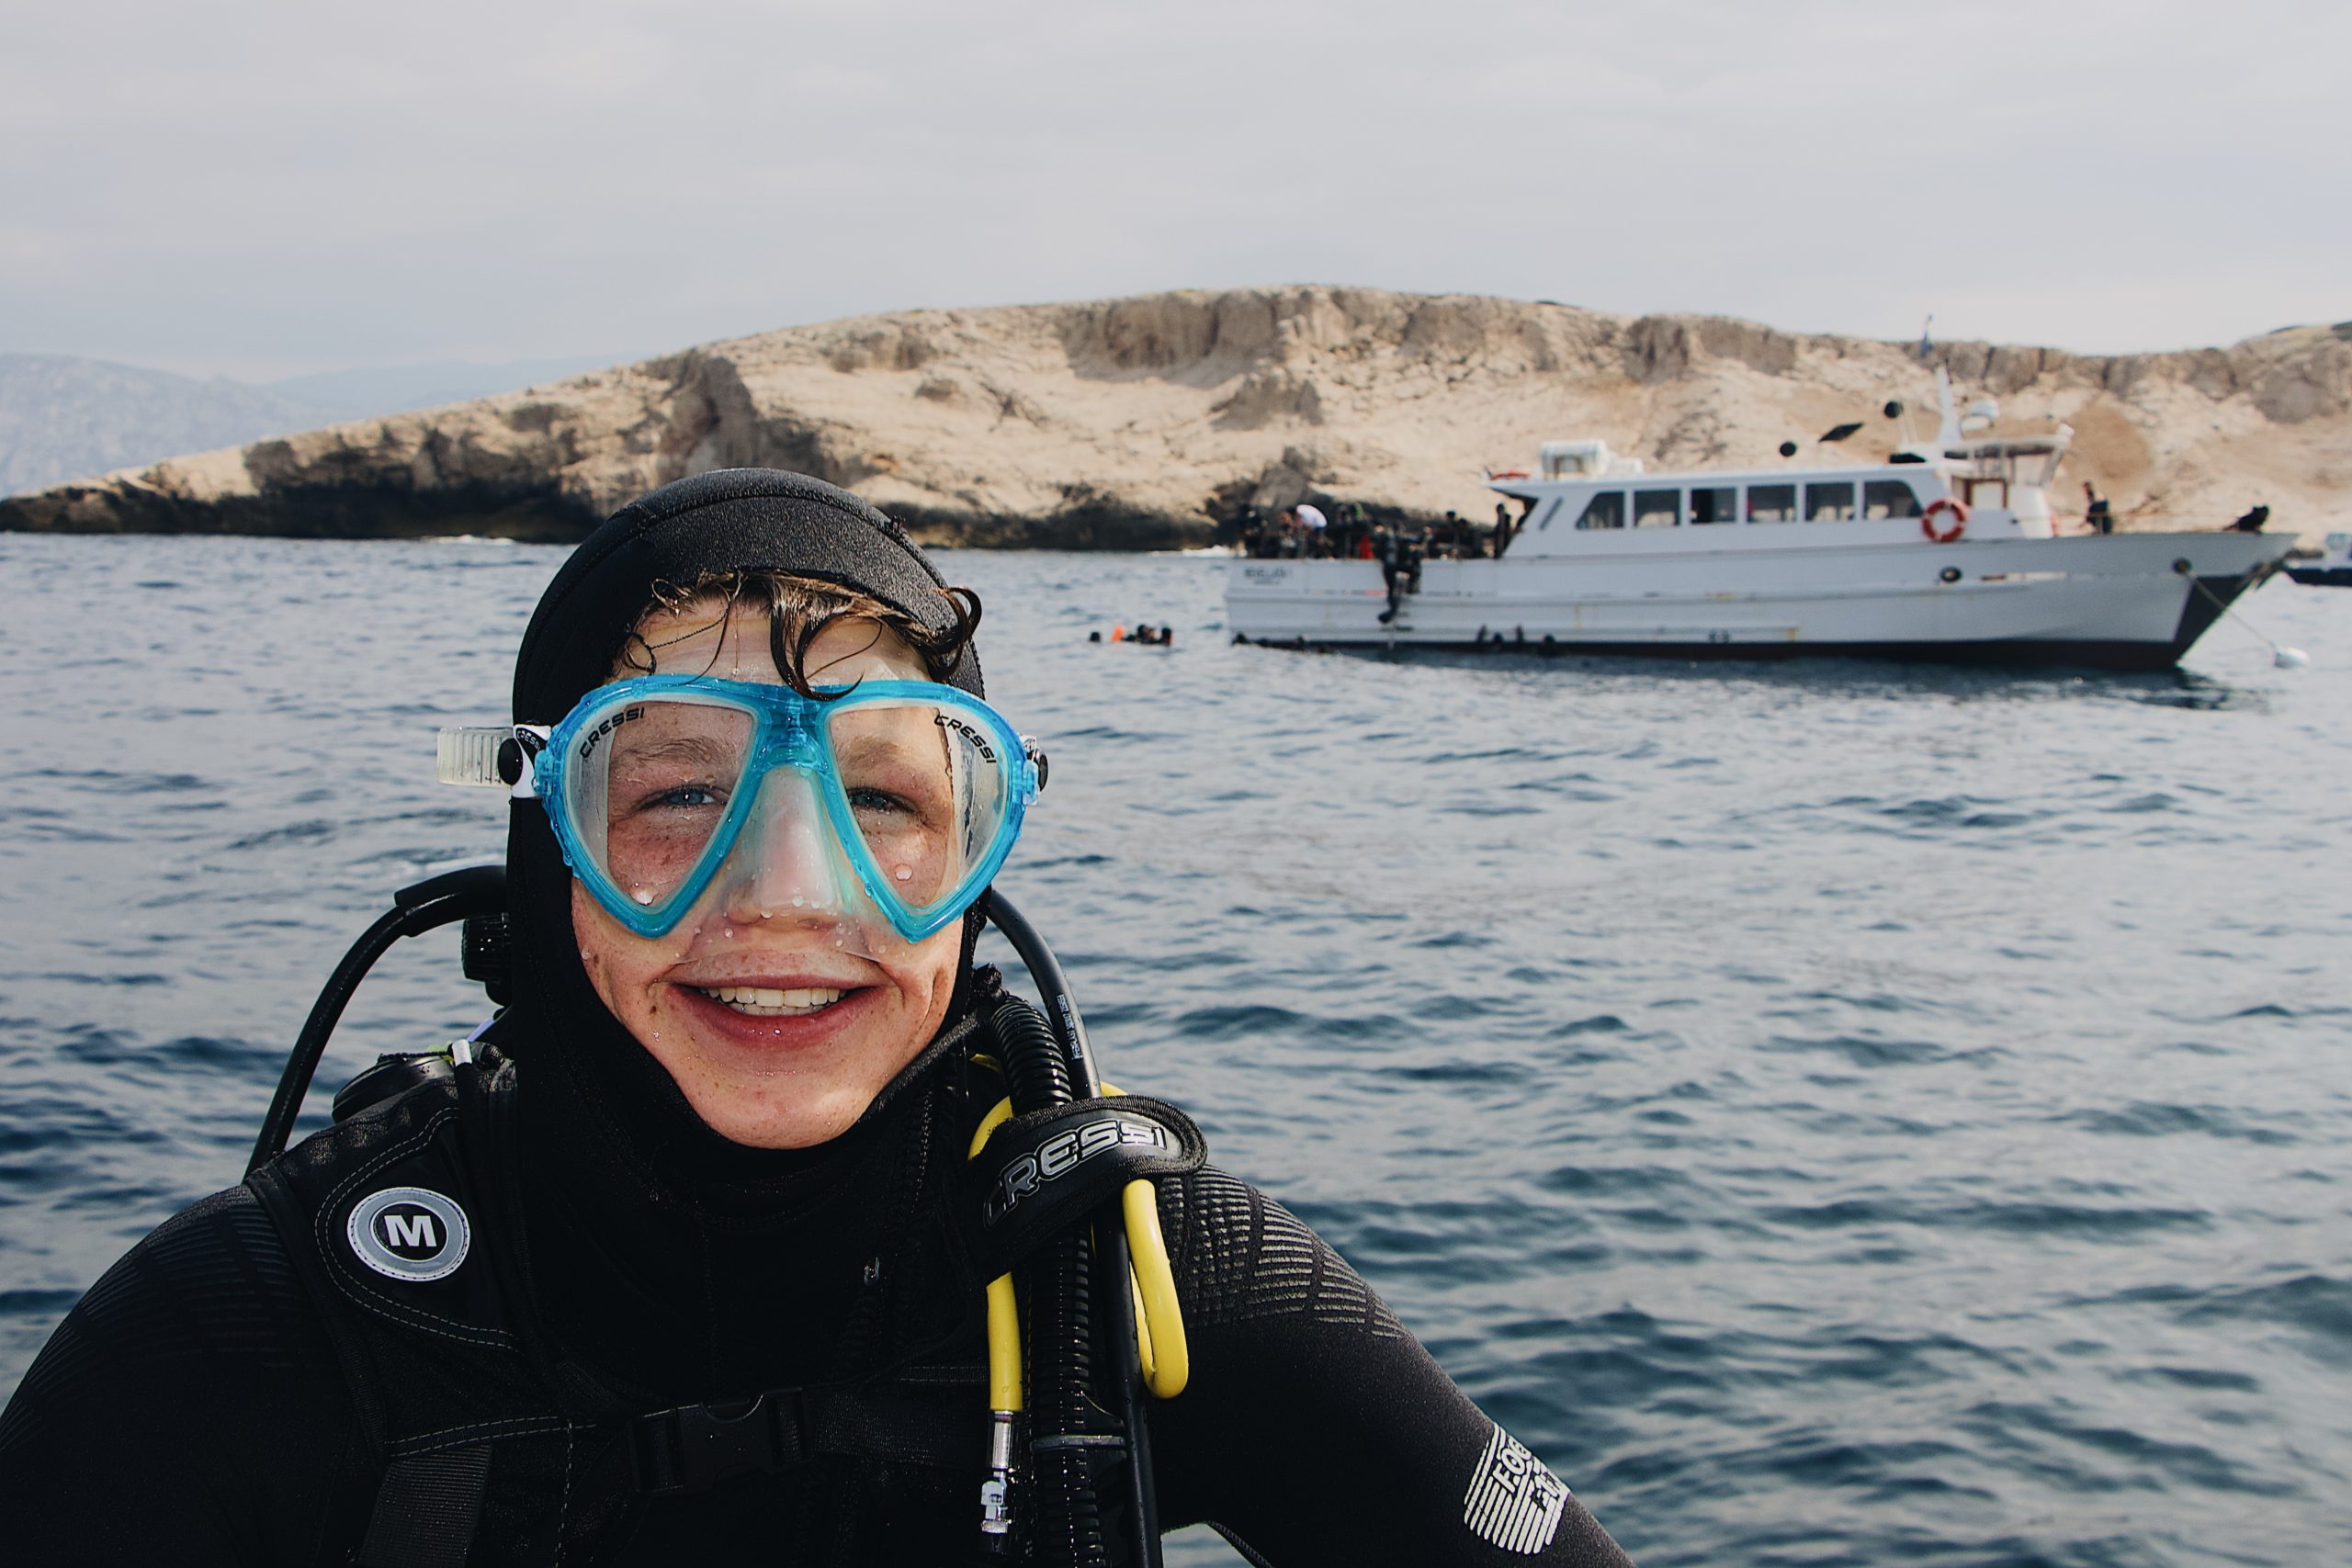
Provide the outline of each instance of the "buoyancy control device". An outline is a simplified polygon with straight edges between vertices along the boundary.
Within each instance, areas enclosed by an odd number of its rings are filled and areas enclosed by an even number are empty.
[[[1001,1075],[1007,1092],[974,1132],[964,1237],[987,1285],[988,1408],[971,1440],[988,1460],[975,1513],[976,1551],[1008,1561],[1091,1568],[1161,1563],[1145,1400],[1180,1393],[1189,1371],[1186,1342],[1151,1179],[1197,1170],[1206,1156],[1198,1129],[1175,1107],[1114,1089],[1102,1080],[1066,973],[1041,934],[993,889],[977,906],[1013,947],[1042,993],[1043,1011],[991,985],[976,1000],[973,1061]],[[502,1009],[508,997],[503,865],[466,866],[402,889],[335,967],[297,1037],[253,1152],[247,1177],[285,1207],[284,1185],[271,1180],[334,1030],[369,968],[400,940],[463,920],[463,968]],[[639,1489],[673,1490],[714,1452],[740,1469],[776,1468],[819,1440],[825,1419],[792,1390],[787,1421],[763,1399],[748,1408],[651,1412],[633,1421]],[[390,1458],[362,1563],[372,1568],[461,1562],[480,1514],[486,1461],[468,1471],[444,1452]],[[338,1124],[435,1084],[453,1092],[455,1120],[485,1103],[480,1041],[493,1020],[442,1052],[389,1055],[350,1080],[334,1098]],[[420,1536],[400,1523],[421,1495],[437,1499],[432,1529]],[[495,1138],[477,1108],[475,1136]],[[843,1427],[874,1426],[865,1410]]]

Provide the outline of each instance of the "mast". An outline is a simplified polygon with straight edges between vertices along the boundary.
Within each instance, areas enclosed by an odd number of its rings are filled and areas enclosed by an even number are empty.
[[[1948,452],[1962,440],[1960,419],[1946,368],[1940,365],[1936,367],[1935,376],[1940,412],[1940,423],[1936,439],[1939,453]]]

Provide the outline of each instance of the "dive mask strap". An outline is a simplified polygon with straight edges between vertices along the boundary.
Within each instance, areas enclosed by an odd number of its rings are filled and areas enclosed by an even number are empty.
[[[521,725],[443,728],[436,732],[435,782],[447,784],[508,788],[514,799],[537,798],[536,759],[546,750],[550,731],[546,727]]]

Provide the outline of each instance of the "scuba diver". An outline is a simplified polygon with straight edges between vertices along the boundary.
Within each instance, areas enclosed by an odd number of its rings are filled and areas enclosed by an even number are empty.
[[[333,978],[296,1046],[245,1179],[167,1220],[96,1283],[57,1328],[0,1417],[0,1510],[10,1562],[456,1568],[531,1563],[1157,1563],[1160,1531],[1207,1521],[1259,1564],[1627,1564],[1628,1559],[1555,1476],[1470,1402],[1347,1263],[1278,1203],[1216,1168],[1181,1110],[1100,1081],[1069,984],[1040,935],[991,886],[1047,773],[1045,755],[983,700],[976,596],[947,584],[899,525],[850,493],[792,473],[738,468],[670,483],[616,513],[571,556],[541,597],[516,658],[511,726],[443,733],[441,775],[508,793],[507,856],[404,889]],[[328,1032],[369,962],[402,937],[464,917],[466,964],[500,1010],[446,1052],[388,1056],[344,1088],[330,1127],[284,1147]],[[1019,951],[1046,1006],[1023,1001],[973,953],[990,921]]]

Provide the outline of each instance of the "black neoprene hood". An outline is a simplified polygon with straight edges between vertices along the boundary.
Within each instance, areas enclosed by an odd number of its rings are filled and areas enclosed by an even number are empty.
[[[812,1151],[766,1151],[731,1145],[703,1124],[664,1068],[608,1010],[584,971],[571,914],[573,881],[546,811],[537,799],[511,803],[507,863],[515,994],[497,1041],[531,1080],[525,1134],[539,1168],[641,1224],[640,1250],[658,1254],[675,1213],[696,1204],[766,1203],[743,1195],[856,1155],[875,1134],[870,1127]],[[925,626],[945,632],[956,626],[956,608],[938,574],[898,524],[849,492],[805,476],[766,468],[712,471],[660,488],[619,511],[577,548],[549,582],[526,629],[514,676],[516,722],[551,725],[613,674],[615,657],[662,584],[689,589],[710,574],[771,570],[820,581],[873,596]],[[950,1018],[959,1018],[968,999],[970,955],[980,917],[968,914]],[[980,696],[978,660],[967,644],[944,680]],[[669,1194],[678,1205],[642,1210],[641,1194],[650,1186]]]
[[[931,629],[948,631],[957,617],[943,580],[899,525],[844,489],[775,468],[715,470],[661,487],[617,512],[575,550],[544,592],[523,639],[514,674],[514,716],[516,723],[554,724],[585,694],[610,680],[615,655],[645,611],[657,583],[689,588],[709,574],[770,570],[830,582],[876,597]],[[943,681],[984,696],[978,657],[967,643]]]

